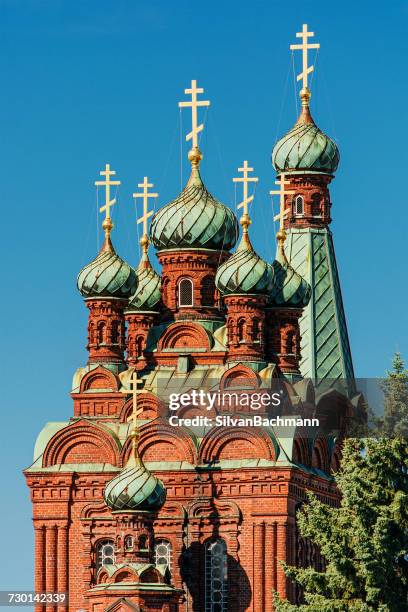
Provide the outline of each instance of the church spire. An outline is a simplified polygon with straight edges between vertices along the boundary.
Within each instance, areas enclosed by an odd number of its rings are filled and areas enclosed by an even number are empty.
[[[297,302],[300,294],[302,303],[307,302],[304,284],[298,279],[303,279],[311,286],[311,297],[300,320],[300,334],[302,338],[302,356],[300,371],[304,377],[318,379],[353,379],[353,368],[332,236],[329,228],[332,207],[330,199],[329,185],[338,166],[340,157],[336,143],[315,124],[310,113],[310,76],[315,67],[310,62],[310,51],[320,49],[320,44],[311,41],[314,35],[305,23],[296,35],[300,42],[289,46],[292,51],[302,51],[302,68],[296,79],[301,82],[300,96],[303,108],[296,123],[274,146],[272,154],[272,163],[280,180],[288,181],[292,196],[284,197],[284,208],[279,211],[280,229],[278,235],[278,248],[275,267],[276,289],[271,297],[274,303]],[[289,277],[285,252],[292,268],[296,271],[291,281],[287,282]]]

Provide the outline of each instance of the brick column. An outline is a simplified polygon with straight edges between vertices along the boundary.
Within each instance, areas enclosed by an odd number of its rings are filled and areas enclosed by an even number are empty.
[[[40,593],[45,591],[45,573],[46,569],[45,558],[45,529],[43,525],[39,526],[35,525],[34,530],[35,528],[35,591]],[[35,605],[35,612],[43,612],[44,606],[42,605]]]
[[[58,526],[57,554],[58,560],[58,570],[57,574],[58,590],[61,593],[66,593],[68,598],[68,538],[67,540],[68,532],[67,526]],[[67,604],[58,606],[58,610],[62,611],[67,610]]]
[[[274,552],[276,549],[276,537],[274,531],[274,524],[266,524],[265,527],[265,612],[271,612],[273,599],[272,592],[274,589],[273,577],[274,567]]]
[[[287,579],[279,561],[287,561],[288,540],[288,527],[287,523],[277,524],[277,589],[281,597],[285,597],[288,595],[287,588]]]
[[[264,591],[265,583],[265,527],[264,523],[254,525],[254,586],[253,584],[254,592],[254,612],[265,612],[265,589]]]
[[[47,525],[46,528],[46,592],[56,592],[57,588],[57,530],[55,525]],[[57,606],[53,605],[46,605],[46,612],[55,612]]]

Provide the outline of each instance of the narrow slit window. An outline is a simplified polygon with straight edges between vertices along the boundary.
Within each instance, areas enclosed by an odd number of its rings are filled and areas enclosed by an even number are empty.
[[[303,216],[304,214],[304,198],[299,195],[294,197],[294,212],[296,216]]]

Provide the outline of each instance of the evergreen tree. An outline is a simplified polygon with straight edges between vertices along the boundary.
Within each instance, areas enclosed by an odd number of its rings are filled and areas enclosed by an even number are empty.
[[[408,612],[408,455],[407,440],[402,438],[388,439],[381,438],[364,440],[349,439],[344,442],[341,466],[336,478],[341,497],[339,508],[327,506],[310,493],[308,503],[298,512],[298,525],[302,537],[308,538],[319,547],[326,562],[326,570],[320,573],[312,568],[297,568],[284,565],[286,575],[303,587],[305,604],[297,606],[281,600],[275,595],[276,612],[292,612],[299,610],[310,612]]]
[[[387,371],[387,378],[382,382],[381,387],[384,394],[384,415],[379,421],[379,431],[382,436],[387,437],[397,437],[408,438],[408,371],[405,367],[401,355],[397,352],[394,356],[392,364],[392,371]]]

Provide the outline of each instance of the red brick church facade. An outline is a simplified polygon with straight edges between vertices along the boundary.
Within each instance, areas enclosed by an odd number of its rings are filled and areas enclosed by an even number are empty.
[[[280,231],[277,259],[271,266],[253,251],[248,232],[249,220],[242,219],[243,237],[235,255],[230,252],[237,238],[238,225],[232,212],[213,198],[202,182],[199,170],[200,152],[191,150],[192,177],[180,197],[154,215],[150,235],[161,265],[160,277],[149,262],[147,235],[142,241],[143,256],[135,271],[116,255],[110,236],[112,225],[109,218],[104,222],[105,242],[99,256],[80,273],[78,284],[89,312],[87,365],[75,373],[72,390],[73,412],[65,423],[48,423],[37,439],[34,463],[25,472],[32,499],[35,536],[35,590],[40,592],[58,591],[70,593],[68,602],[57,609],[93,612],[112,610],[179,612],[272,612],[274,590],[296,602],[301,594],[285,577],[279,561],[324,567],[318,550],[298,535],[295,516],[309,489],[330,505],[338,502],[331,471],[339,465],[339,438],[331,440],[317,432],[313,439],[294,429],[292,437],[280,438],[276,432],[248,427],[220,428],[197,432],[171,426],[161,392],[204,386],[216,379],[221,389],[240,388],[267,389],[281,379],[291,406],[324,418],[334,409],[346,417],[353,409],[353,403],[331,390],[318,397],[311,383],[301,377],[301,336],[299,322],[310,298],[310,285],[291,266],[284,251],[285,231]],[[284,224],[289,235],[293,228],[327,230],[332,210],[328,186],[336,166],[327,167],[325,159],[315,165],[277,168],[278,177],[284,171],[288,190],[296,192],[285,196],[285,206],[291,210]],[[127,470],[139,470],[144,478],[163,484],[166,499],[157,505],[110,507],[105,498],[106,484],[125,475]],[[132,412],[131,376],[136,369],[142,383],[138,399],[138,450],[142,463],[133,468],[129,418]],[[306,98],[297,126],[314,126]],[[197,407],[185,407],[182,417],[198,415]],[[211,219],[199,219],[203,209],[213,212]],[[209,226],[214,230],[209,238],[202,238]],[[56,611],[57,605],[47,605],[48,612]]]

